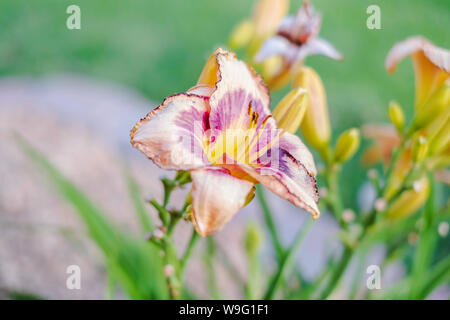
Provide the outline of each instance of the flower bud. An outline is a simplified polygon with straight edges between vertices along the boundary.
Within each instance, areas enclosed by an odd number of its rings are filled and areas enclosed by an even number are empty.
[[[256,35],[260,37],[265,36],[270,36],[274,32],[275,32],[284,17],[285,17],[289,10],[289,0],[258,0],[254,8],[252,20],[255,25],[255,31]]]
[[[437,133],[433,138],[430,144],[430,153],[434,155],[439,154],[445,150],[450,146],[450,119],[447,119],[446,123],[444,125]]]
[[[229,47],[234,50],[236,50],[248,44],[250,41],[254,33],[254,24],[253,22],[249,20],[245,20],[235,27],[229,39]]]
[[[393,169],[392,175],[388,181],[386,187],[383,197],[389,200],[396,194],[402,185],[405,179],[412,167],[412,154],[411,147],[406,148],[400,156]]]
[[[426,136],[430,144],[433,140],[450,119],[450,106],[448,106],[441,114],[425,127],[424,132],[426,132]]]
[[[421,128],[425,126],[430,123],[438,117],[440,117],[446,108],[450,107],[450,84],[448,81],[438,89],[428,101],[424,107],[418,110],[414,120],[414,126],[417,128]]]
[[[318,74],[311,68],[302,66],[295,76],[293,82],[293,87],[301,87],[305,88],[308,94],[309,98],[308,106],[303,120],[301,126],[302,133],[307,142],[316,149],[322,149],[330,141],[331,132],[325,90],[323,84]]]
[[[419,179],[414,182],[414,188],[407,190],[400,194],[398,198],[391,204],[386,213],[386,217],[389,219],[394,220],[408,217],[419,209],[426,201],[428,197],[430,190],[430,185],[426,175],[422,175]]]
[[[396,127],[397,131],[401,133],[404,127],[405,121],[405,119],[404,114],[402,109],[398,103],[394,101],[391,101],[388,108],[388,115],[390,120],[392,124]]]
[[[415,163],[419,163],[423,161],[425,158],[427,154],[428,150],[428,146],[427,139],[423,136],[419,136],[414,140],[412,148],[412,159]]]
[[[335,154],[334,158],[335,162],[340,163],[347,161],[355,154],[359,146],[360,142],[360,138],[359,129],[353,128],[344,132],[339,136],[336,147]]]
[[[262,236],[261,231],[258,225],[254,223],[250,223],[247,228],[245,238],[245,247],[247,252],[249,256],[253,256],[258,253],[258,251],[260,248],[262,241]]]
[[[304,116],[308,105],[308,97],[305,90],[302,88],[295,88],[286,95],[279,103],[273,111],[273,115],[277,121],[278,127],[284,130],[293,134],[297,131]]]

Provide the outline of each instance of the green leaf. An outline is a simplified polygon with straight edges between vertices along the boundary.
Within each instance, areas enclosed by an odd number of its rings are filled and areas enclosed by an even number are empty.
[[[156,247],[142,240],[132,238],[126,235],[107,219],[105,214],[97,207],[91,201],[82,191],[60,173],[46,158],[23,139],[19,138],[18,142],[26,154],[46,175],[55,188],[75,209],[75,211],[85,224],[91,237],[103,253],[111,276],[132,299],[167,299],[167,287],[163,273],[163,267],[161,258]]]
[[[412,270],[411,287],[409,297],[411,299],[419,299],[420,294],[420,290],[424,281],[425,276],[427,275],[427,271],[432,259],[437,240],[437,233],[433,226],[433,221],[435,213],[434,200],[435,202],[435,184],[430,174],[431,187],[430,194],[424,208],[422,225],[421,228],[418,245],[416,249]]]
[[[139,187],[136,181],[131,174],[130,170],[126,170],[125,174],[128,185],[129,192],[134,204],[135,210],[140,222],[141,227],[144,234],[150,232],[154,229],[154,225],[150,219],[144,205]]]

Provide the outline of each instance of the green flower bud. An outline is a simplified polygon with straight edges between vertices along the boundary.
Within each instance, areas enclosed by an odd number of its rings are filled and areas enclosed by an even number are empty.
[[[414,124],[416,128],[421,128],[429,124],[434,120],[442,115],[445,110],[450,106],[450,83],[446,83],[440,87],[440,89],[435,92],[423,108],[419,109],[417,113],[414,120]]]
[[[245,247],[247,252],[249,256],[253,256],[257,254],[261,246],[262,240],[262,235],[261,230],[257,224],[255,223],[250,223],[247,228],[245,238]]]
[[[273,112],[273,115],[277,121],[278,127],[287,131],[294,134],[298,129],[302,121],[309,102],[306,92],[303,88],[295,88],[284,97],[276,107]]]
[[[391,101],[388,108],[388,115],[390,120],[397,130],[397,131],[401,133],[404,127],[405,121],[405,119],[404,114],[402,109],[398,103],[394,101]]]
[[[419,209],[427,200],[430,189],[430,185],[426,175],[424,175],[414,182],[412,189],[407,190],[403,191],[395,201],[391,204],[386,213],[386,217],[391,220],[394,220],[408,217]]]
[[[334,158],[335,162],[340,163],[344,162],[350,159],[356,152],[359,146],[360,142],[360,134],[358,129],[353,128],[344,132],[339,136],[336,147],[335,154]]]
[[[414,140],[412,148],[412,159],[415,163],[419,163],[423,161],[425,158],[427,154],[428,150],[428,146],[427,139],[423,136],[419,136]]]
[[[253,22],[249,20],[244,20],[246,21],[241,22],[233,31],[229,39],[229,46],[234,50],[236,50],[248,44],[252,38],[253,36],[255,31],[255,27]]]

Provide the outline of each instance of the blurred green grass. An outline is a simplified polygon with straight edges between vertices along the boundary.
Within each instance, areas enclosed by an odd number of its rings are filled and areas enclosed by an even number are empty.
[[[1,0],[0,5],[0,76],[21,74],[32,75],[66,72],[78,73],[131,86],[155,102],[161,101],[167,95],[185,90],[194,84],[206,59],[215,47],[225,46],[229,33],[237,23],[250,15],[253,0],[232,0],[222,1],[200,0],[132,0],[128,1],[108,0],[42,0],[38,1],[18,0]],[[366,122],[387,121],[386,106],[390,99],[397,99],[411,117],[412,111],[414,80],[410,61],[402,63],[394,76],[388,76],[384,68],[384,59],[390,47],[396,42],[410,35],[421,34],[443,47],[450,48],[450,2],[446,0],[341,0],[312,0],[313,5],[324,14],[321,36],[331,41],[343,53],[345,60],[339,63],[323,57],[312,57],[306,62],[318,70],[326,86],[333,130],[338,133],[351,126],[358,126]],[[363,174],[356,159],[344,169],[346,198],[350,205],[354,197],[351,193],[361,181]],[[82,30],[68,30],[66,26],[66,7],[74,3],[81,7]],[[382,30],[369,30],[366,26],[366,7],[375,3],[381,7]],[[291,1],[291,11],[296,11],[302,1]],[[274,104],[281,95],[274,94]]]

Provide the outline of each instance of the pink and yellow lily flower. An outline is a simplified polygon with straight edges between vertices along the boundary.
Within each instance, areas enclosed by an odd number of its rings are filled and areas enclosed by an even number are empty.
[[[199,234],[204,236],[220,230],[237,212],[253,198],[255,184],[260,183],[278,195],[312,214],[313,218],[318,218],[320,213],[317,205],[316,170],[312,155],[298,137],[279,128],[269,109],[270,99],[268,89],[260,76],[244,62],[237,60],[235,54],[218,49],[211,56],[207,62],[196,86],[183,93],[179,93],[168,97],[157,107],[135,125],[130,134],[132,144],[162,168],[176,170],[189,170],[192,178],[192,210],[193,222]]]
[[[317,54],[324,55],[337,60],[341,60],[343,56],[327,41],[317,36],[321,26],[321,14],[316,12],[308,0],[305,0],[298,12],[295,16],[287,16],[282,22],[278,29],[277,34],[267,40],[262,46],[254,59],[256,63],[260,63],[272,57],[277,56],[282,57],[283,62],[269,79],[269,86],[277,88],[282,87],[289,79],[289,73],[295,73],[294,69],[302,64],[304,59],[308,56]]]

